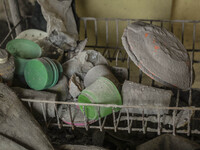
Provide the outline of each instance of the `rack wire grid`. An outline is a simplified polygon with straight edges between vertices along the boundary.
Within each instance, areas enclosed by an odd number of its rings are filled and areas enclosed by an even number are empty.
[[[20,99],[24,102],[27,102],[31,109],[32,103],[40,103],[46,125],[58,126],[58,128],[67,127],[74,129],[78,127],[83,128],[87,130],[91,129],[108,130],[113,130],[116,132],[120,130],[130,132],[142,132],[145,134],[149,132],[155,132],[159,135],[162,133],[169,133],[175,135],[178,133],[182,134],[186,134],[189,136],[192,134],[200,134],[200,128],[197,122],[200,120],[200,107],[192,105],[193,99],[193,86],[189,90],[185,91],[172,89],[175,91],[175,106],[171,107],[140,106],[134,105],[130,106],[109,104],[91,104],[81,103],[84,109],[84,116],[83,121],[86,125],[82,126],[75,126],[72,118],[73,114],[70,108],[74,105],[80,106],[80,104],[76,102],[60,101],[54,101],[26,99]],[[198,54],[200,51],[200,45],[198,42],[198,30],[200,30],[200,21],[186,20],[168,20],[126,19],[97,18],[87,17],[82,17],[80,20],[80,39],[88,38],[88,42],[87,49],[93,49],[99,51],[105,56],[112,66],[119,66],[127,68],[129,74],[128,79],[132,81],[157,87],[163,86],[146,76],[139,68],[138,69],[130,59],[122,46],[121,39],[122,34],[125,27],[132,22],[138,21],[142,21],[164,27],[176,35],[187,49],[190,55],[192,67],[193,65],[195,70],[191,69],[191,77],[198,67],[200,62],[198,59]],[[171,111],[171,124],[167,126],[163,124],[163,119],[166,115],[161,115],[158,110],[156,115],[152,116],[144,114],[144,110],[150,110],[148,109],[161,110],[167,110]],[[60,120],[57,109],[57,105],[61,105],[59,104],[66,105],[69,109],[71,124],[65,124]],[[95,106],[98,110],[99,117],[96,123],[90,124],[85,114],[85,106]],[[56,122],[48,122],[47,112],[46,108],[47,104],[54,104],[55,109]],[[178,129],[177,126],[179,119],[177,115],[179,111],[183,111],[187,114],[184,120],[186,125]],[[111,115],[103,118],[100,117],[100,107],[110,107],[113,111]],[[27,19],[23,19],[11,29],[8,16],[7,15],[7,19],[10,31],[1,43],[1,45],[11,36],[17,26]],[[183,107],[179,104],[181,100],[180,95],[181,92],[186,92],[188,95],[187,101],[188,105]],[[139,108],[143,110],[141,115],[128,113],[130,109],[137,109]],[[120,108],[126,109],[126,114],[120,111],[116,113],[113,109]],[[154,117],[154,121],[152,126],[151,117]],[[112,33],[112,37],[110,37],[110,33]]]

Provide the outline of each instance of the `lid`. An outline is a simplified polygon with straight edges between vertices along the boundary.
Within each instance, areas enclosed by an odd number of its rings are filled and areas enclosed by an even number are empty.
[[[32,41],[24,39],[15,39],[10,41],[9,41],[6,46],[6,50],[8,50],[13,56],[22,58],[27,59],[31,59],[40,57],[42,53],[42,51],[39,45]]]
[[[0,49],[0,64],[6,63],[8,60],[8,54],[6,50],[2,49]]]
[[[42,59],[32,59],[34,60],[30,60],[26,65],[24,71],[24,76],[26,81],[30,88],[37,90],[42,90],[46,88],[48,86],[52,85],[53,81],[53,72],[51,68],[50,64],[48,64],[48,62]]]
[[[141,22],[136,22],[127,26],[122,37],[122,42],[125,49],[128,54],[134,63],[145,73],[153,79],[167,86],[176,87],[182,89],[188,89],[191,85],[190,64],[190,60],[187,51],[179,40],[170,32],[163,28],[154,25]]]

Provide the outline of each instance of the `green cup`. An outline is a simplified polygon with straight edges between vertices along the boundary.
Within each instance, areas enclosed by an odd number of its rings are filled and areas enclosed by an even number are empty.
[[[32,41],[24,39],[15,39],[10,41],[9,41],[6,46],[6,50],[10,52],[15,58],[15,64],[16,66],[15,73],[19,75],[23,75],[24,73],[24,69],[27,62],[32,59],[40,57],[42,53],[42,51],[39,45]]]
[[[81,103],[85,103],[104,104],[113,104],[122,105],[122,99],[120,94],[118,90],[114,84],[108,79],[104,77],[100,77],[93,83],[84,90],[81,93],[78,98],[78,102]],[[98,119],[99,116],[98,111],[98,107],[94,106],[85,106],[85,113],[88,118],[92,120]],[[100,117],[104,117],[112,113],[112,108],[110,107],[100,107]],[[80,105],[80,108],[83,113],[84,113],[84,107]],[[120,110],[120,108],[116,108],[113,110],[118,111]]]

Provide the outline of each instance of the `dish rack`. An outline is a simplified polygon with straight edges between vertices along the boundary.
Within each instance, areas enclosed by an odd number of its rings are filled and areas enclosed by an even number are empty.
[[[74,126],[72,119],[73,113],[70,108],[74,105],[80,105],[77,102],[59,101],[54,102],[41,100],[21,99],[23,101],[28,103],[31,108],[31,103],[40,103],[43,111],[43,118],[47,125],[58,126],[58,128],[66,127],[74,129],[77,128],[85,128],[86,130],[93,129],[99,129],[100,131],[107,130],[112,130],[116,132],[121,130],[129,133],[134,132],[142,132],[145,134],[151,132],[157,133],[159,135],[162,133],[169,133],[174,135],[179,134],[185,134],[189,136],[193,134],[200,134],[200,126],[193,124],[200,121],[200,107],[196,106],[191,106],[194,98],[193,94],[193,90],[192,86],[189,90],[185,91],[174,89],[173,90],[175,94],[174,96],[175,106],[171,107],[138,106],[136,105],[129,106],[109,104],[89,104],[81,103],[84,109],[86,105],[87,106],[96,106],[99,111],[101,107],[111,107],[114,112],[110,115],[103,118],[99,118],[96,123],[90,124],[89,125],[88,120],[85,114],[83,119],[86,125],[82,126]],[[157,87],[160,87],[161,85],[148,77],[141,70],[137,68],[128,56],[123,47],[121,42],[121,38],[123,30],[126,26],[132,22],[137,21],[142,21],[157,25],[166,28],[177,36],[187,49],[190,55],[192,65],[200,64],[200,61],[195,57],[200,51],[200,47],[198,50],[198,44],[196,39],[198,30],[200,27],[200,21],[184,20],[153,20],[123,19],[103,18],[81,17],[80,20],[80,41],[88,37],[88,44],[85,49],[93,49],[101,52],[110,63],[110,65],[114,66],[127,67],[129,75],[128,76],[129,80],[140,83]],[[172,122],[170,126],[163,125],[161,118],[163,117],[158,111],[157,115],[153,115],[156,119],[153,123],[149,121],[149,115],[144,114],[145,109],[169,110],[171,113]],[[71,125],[65,124],[60,120],[56,106],[61,104],[69,106],[69,110],[70,118],[72,123]],[[49,122],[45,110],[47,104],[55,104],[56,118],[54,122]],[[188,113],[187,114],[185,119],[186,123],[182,128],[176,128],[177,120],[177,113],[182,110]],[[179,104],[181,100],[180,94],[184,91],[187,95],[187,106],[182,106]],[[141,115],[131,114],[127,111],[130,109],[137,109],[139,108],[143,110],[143,113]],[[117,113],[113,110],[116,108],[125,108],[128,113],[121,113],[121,111]],[[9,37],[14,30],[21,22],[19,22],[16,26],[12,28],[2,43]],[[186,34],[190,35],[192,38],[187,39]],[[193,71],[191,68],[191,75],[193,76]],[[110,37],[110,32],[112,32],[112,37]],[[192,43],[191,45],[187,43]]]

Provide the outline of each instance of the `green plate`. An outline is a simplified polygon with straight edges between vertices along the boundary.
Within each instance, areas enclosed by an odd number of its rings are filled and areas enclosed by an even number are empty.
[[[46,85],[45,89],[50,88],[55,81],[57,74],[56,76],[55,66],[53,65],[52,64],[50,60],[48,58],[44,57],[40,59],[44,60],[42,61],[45,61],[51,66],[53,78],[52,82],[47,85]]]
[[[54,76],[53,83],[49,86],[47,88],[53,87],[58,81],[59,76],[58,69],[55,63],[50,59],[46,57],[42,58],[45,59],[47,62],[48,60],[48,62],[52,67]]]
[[[9,53],[15,57],[16,70],[16,74],[21,75],[25,74],[24,73],[24,68],[27,62],[32,59],[40,57],[42,53],[42,51],[39,45],[32,41],[24,39],[15,39],[10,41],[9,41],[6,46],[6,50],[10,52]]]
[[[61,63],[56,60],[54,58],[53,60],[57,67],[59,71],[59,76],[61,76],[63,72],[63,69],[61,64],[59,64]]]
[[[26,65],[24,71],[24,76],[26,81],[30,88],[37,90],[41,90],[45,89],[47,85],[51,85],[53,81],[53,73],[52,69],[50,65],[47,61],[40,59],[32,59],[34,60],[30,60]]]

